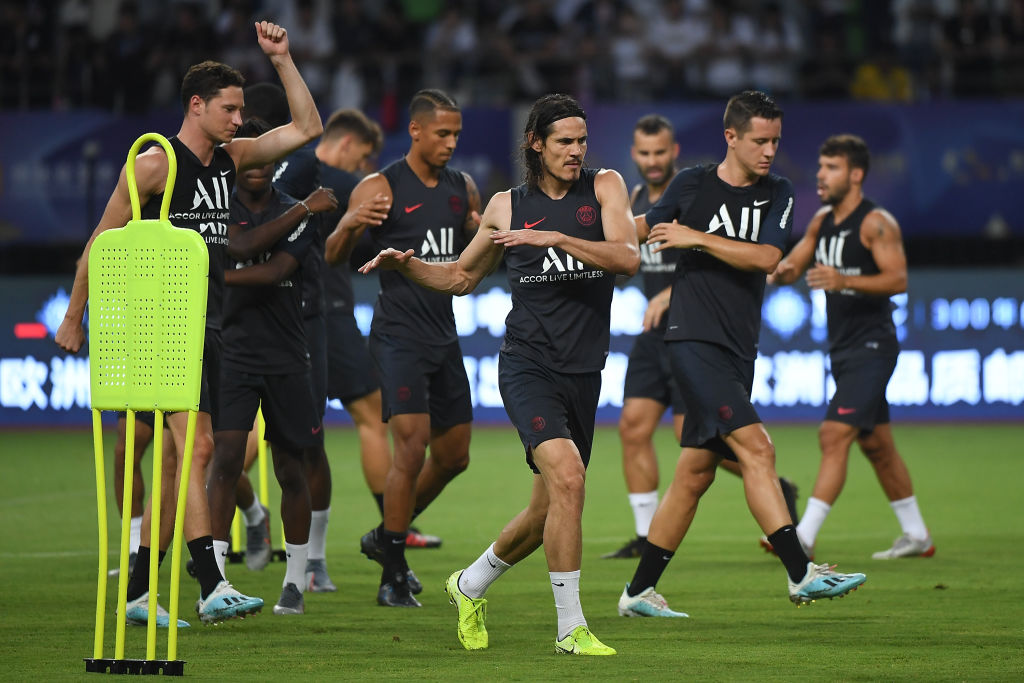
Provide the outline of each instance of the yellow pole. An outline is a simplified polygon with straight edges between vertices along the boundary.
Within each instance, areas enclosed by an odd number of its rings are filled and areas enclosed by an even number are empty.
[[[183,541],[184,516],[191,468],[197,416],[197,411],[190,410],[187,424],[186,441],[182,465],[175,519],[170,586],[169,622],[173,625],[168,631],[168,652],[167,657],[170,662],[176,660],[177,640],[177,628],[181,562],[181,556]]]
[[[156,656],[156,614],[159,578],[160,535],[162,494],[162,453],[163,431],[163,413],[159,410],[154,410],[154,432],[152,490],[151,501],[151,530],[149,574],[149,596],[147,628],[147,660],[154,660]],[[169,627],[176,628],[176,623]],[[134,450],[133,442],[130,447]]]
[[[117,609],[117,615],[115,637],[115,659],[124,659],[126,617],[127,589],[129,578],[128,561],[130,541],[130,525],[133,482],[135,429],[135,411],[128,409],[126,413],[126,431],[122,507]]]
[[[98,560],[98,575],[94,643],[93,659],[102,659],[104,637],[106,588],[107,581],[108,545],[106,498],[101,411],[93,408],[93,432],[97,493],[97,510],[99,555]]]

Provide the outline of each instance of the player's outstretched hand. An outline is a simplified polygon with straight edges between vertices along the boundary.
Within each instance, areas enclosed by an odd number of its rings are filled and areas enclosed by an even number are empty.
[[[399,269],[406,264],[415,252],[412,248],[403,252],[392,248],[387,248],[379,252],[376,257],[366,263],[357,270],[365,275],[376,269],[391,270]]]
[[[837,269],[819,264],[808,270],[806,278],[808,285],[811,289],[818,289],[826,291],[837,291],[845,288],[844,277]]]
[[[338,206],[338,201],[332,189],[329,188],[319,187],[310,194],[305,200],[310,210],[314,213],[318,213],[335,210]]]
[[[289,50],[289,44],[287,36],[287,32],[283,27],[268,21],[255,22],[258,42],[260,47],[264,53],[269,57],[288,54]]]
[[[652,251],[656,253],[668,248],[688,248],[700,245],[698,239],[702,234],[674,220],[670,223],[659,223],[652,228],[648,237],[647,242],[652,245]]]
[[[85,341],[85,336],[82,324],[65,318],[60,325],[55,336],[55,340],[58,346],[65,351],[71,353],[77,353]]]

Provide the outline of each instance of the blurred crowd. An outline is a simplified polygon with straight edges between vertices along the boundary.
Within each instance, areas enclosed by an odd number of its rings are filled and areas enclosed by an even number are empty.
[[[253,19],[271,19],[287,27],[295,60],[323,111],[352,106],[377,110],[386,124],[415,90],[427,86],[448,89],[462,105],[502,106],[552,91],[568,92],[585,102],[679,100],[723,97],[750,86],[784,98],[901,101],[1024,95],[1024,0],[203,0],[0,0],[0,18],[8,36],[0,44],[0,109],[99,107],[127,113],[176,106],[181,76],[190,64],[213,58],[239,68],[250,82],[273,79],[274,73],[255,43]]]

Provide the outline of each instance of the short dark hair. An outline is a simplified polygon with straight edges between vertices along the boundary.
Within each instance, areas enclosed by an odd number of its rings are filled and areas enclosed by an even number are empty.
[[[424,89],[417,92],[412,98],[409,107],[409,114],[410,120],[414,120],[422,114],[429,112],[433,112],[439,109],[447,111],[459,112],[460,110],[458,105],[454,99],[439,89]]]
[[[204,102],[208,102],[225,88],[234,86],[243,87],[245,82],[244,78],[239,71],[227,65],[214,61],[208,60],[191,66],[183,79],[181,87],[181,98],[183,111],[187,112],[192,95],[198,95]]]
[[[262,119],[271,126],[275,128],[287,124],[290,118],[290,110],[284,90],[278,85],[268,82],[261,82],[246,87],[244,91],[245,105],[243,112],[243,118],[257,117]]]
[[[532,143],[536,140],[545,140],[551,133],[554,122],[567,118],[578,117],[586,120],[586,113],[575,99],[566,94],[547,94],[536,100],[531,108],[525,128],[521,147],[525,168],[526,183],[531,187],[536,187],[542,176],[542,167],[539,153],[532,149]]]
[[[829,157],[845,157],[850,168],[858,168],[862,169],[866,178],[870,165],[870,153],[866,142],[858,136],[852,134],[844,133],[828,137],[822,144],[819,150],[819,155]]]
[[[740,135],[744,134],[751,126],[751,119],[757,117],[769,120],[782,119],[783,111],[768,94],[758,91],[748,90],[735,95],[728,101],[723,118],[724,129],[732,128]]]
[[[256,117],[251,117],[243,122],[236,132],[235,137],[240,138],[256,138],[271,130],[271,126],[267,122],[260,118]]]
[[[329,140],[339,138],[346,134],[353,134],[363,142],[373,144],[375,149],[379,143],[379,134],[372,121],[357,109],[340,109],[331,114],[324,127],[323,140]]]
[[[666,130],[674,137],[674,128],[672,123],[664,116],[657,114],[649,114],[640,118],[635,125],[634,132],[639,132],[645,135],[655,135]]]

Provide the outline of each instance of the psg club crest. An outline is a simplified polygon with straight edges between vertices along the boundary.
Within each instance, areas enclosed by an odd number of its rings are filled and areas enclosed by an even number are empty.
[[[448,200],[449,206],[452,212],[456,214],[460,214],[463,213],[465,207],[462,198],[456,195],[451,195]]]
[[[576,213],[576,218],[579,223],[584,226],[590,226],[594,224],[597,218],[597,210],[593,207],[589,205],[584,205],[579,207]]]
[[[539,432],[543,431],[546,425],[546,420],[542,417],[538,416],[533,418],[531,422],[532,428],[535,432]]]

